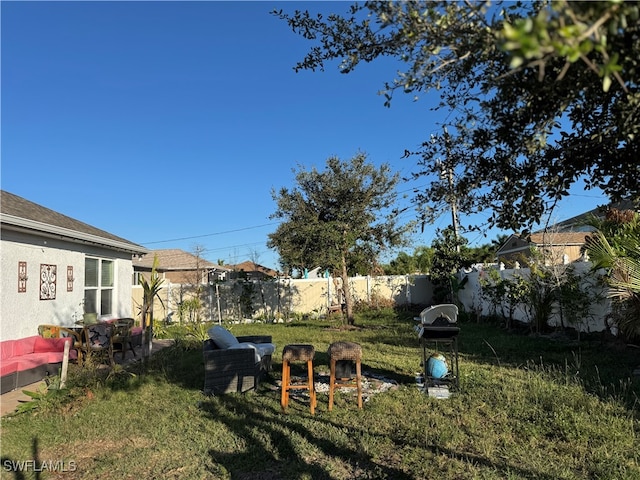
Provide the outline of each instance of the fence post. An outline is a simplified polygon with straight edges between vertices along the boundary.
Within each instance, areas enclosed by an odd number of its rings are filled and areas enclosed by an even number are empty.
[[[411,292],[410,287],[411,287],[409,279],[409,275],[405,275],[405,281],[406,295],[407,305],[411,305]]]
[[[70,347],[71,341],[65,341],[64,345],[64,349],[62,365],[61,371],[60,386],[61,389],[65,387],[67,376],[68,364]]]

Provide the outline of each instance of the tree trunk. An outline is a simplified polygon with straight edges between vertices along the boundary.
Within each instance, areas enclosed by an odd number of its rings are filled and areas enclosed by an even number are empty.
[[[342,268],[341,276],[342,280],[342,285],[347,321],[349,325],[354,325],[355,322],[353,314],[353,308],[348,274],[347,270],[346,255],[343,253],[341,258]]]
[[[146,299],[143,304],[142,324],[143,330],[142,334],[143,340],[142,352],[145,368],[151,353],[151,349],[153,336],[153,309],[152,304]]]

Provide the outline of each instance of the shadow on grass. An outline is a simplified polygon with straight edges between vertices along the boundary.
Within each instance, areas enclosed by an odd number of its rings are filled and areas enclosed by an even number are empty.
[[[272,407],[260,408],[241,395],[225,395],[203,405],[203,411],[216,421],[224,423],[229,430],[246,441],[247,449],[239,453],[231,453],[213,450],[209,451],[213,463],[223,465],[233,478],[255,478],[264,479],[297,478],[329,479],[334,478],[373,478],[412,479],[417,477],[404,471],[401,465],[394,466],[380,463],[357,447],[359,437],[379,437],[380,442],[392,441],[394,450],[400,452],[408,447],[424,451],[424,462],[432,461],[435,456],[443,456],[473,466],[481,465],[499,472],[507,472],[520,478],[544,480],[554,480],[555,477],[536,471],[531,471],[505,461],[496,463],[478,455],[442,448],[436,445],[418,444],[400,436],[370,432],[366,426],[348,426],[317,415],[313,416],[288,414]],[[326,432],[329,427],[341,433],[346,429],[353,440],[353,446],[339,446],[334,442],[312,432]],[[304,454],[297,449],[299,445],[311,446],[321,452]],[[341,471],[349,477],[336,477],[336,471]],[[317,458],[316,462],[310,462],[309,458]],[[240,418],[237,412],[245,412]]]
[[[517,369],[537,370],[555,374],[559,380],[578,382],[587,392],[607,401],[614,394],[630,412],[635,412],[640,394],[640,380],[633,373],[640,363],[640,351],[622,347],[618,344],[608,345],[599,338],[586,338],[579,342],[562,334],[536,335],[520,331],[506,331],[494,325],[470,323],[462,324],[459,340],[459,348],[460,356],[465,362]],[[465,371],[461,365],[461,374]]]
[[[233,478],[247,478],[245,474],[252,472],[252,478],[298,478],[329,479],[336,478],[331,472],[342,468],[345,463],[353,471],[373,472],[376,476],[364,478],[391,478],[400,480],[414,478],[400,469],[377,463],[368,455],[356,448],[357,442],[353,441],[354,447],[340,448],[333,442],[312,433],[304,425],[279,411],[269,408],[258,410],[254,405],[237,395],[225,395],[207,404],[202,408],[211,418],[223,423],[233,432],[246,441],[248,449],[239,453],[230,453],[211,450],[210,454],[213,462],[224,465]],[[325,458],[318,457],[316,462],[309,462],[310,455],[303,455],[297,447],[308,448],[308,444],[316,448]],[[251,410],[247,418],[239,418],[235,412]],[[328,423],[318,417],[314,417],[313,422]],[[332,425],[341,431],[345,426]],[[337,465],[332,465],[332,459],[336,459]]]
[[[204,377],[204,367],[202,349],[193,345],[187,346],[178,344],[163,349],[152,356],[146,368],[141,361],[130,365],[122,375],[125,378],[127,373],[135,375],[130,381],[116,382],[111,382],[111,387],[115,390],[119,389],[130,390],[138,388],[147,382],[157,379],[163,379],[186,390],[201,391],[203,387]]]
[[[541,472],[526,469],[521,465],[509,463],[507,458],[492,459],[467,451],[449,449],[427,442],[420,443],[405,433],[392,430],[382,432],[370,431],[364,415],[345,416],[341,422],[332,414],[301,415],[293,412],[284,414],[277,403],[277,383],[281,364],[274,362],[272,375],[267,380],[271,391],[260,389],[252,395],[227,395],[211,398],[201,397],[201,410],[206,418],[224,424],[243,444],[242,448],[231,447],[218,449],[210,448],[207,453],[213,463],[227,469],[233,478],[275,479],[308,477],[321,479],[338,478],[421,478],[408,472],[411,467],[402,464],[402,450],[413,447],[427,462],[444,457],[465,464],[469,470],[477,464],[502,474],[520,478],[552,480]],[[460,366],[464,378],[465,362],[483,363],[511,368],[521,368],[529,361],[551,356],[562,366],[562,358],[569,357],[574,346],[536,337],[515,337],[486,325],[461,324],[460,351],[465,361]],[[127,367],[136,377],[123,373],[121,378],[115,378],[106,386],[114,390],[135,391],[147,382],[164,381],[193,392],[202,391],[204,379],[204,367],[201,347],[194,343],[169,347],[153,355],[145,372],[136,364]],[[603,347],[585,343],[580,346],[585,354],[584,364],[610,361],[614,367],[616,352],[597,351]],[[393,455],[377,457],[360,446],[359,438],[378,437],[378,442],[393,451]],[[413,378],[388,369],[368,367],[363,358],[363,369],[405,384],[414,383]],[[314,363],[326,365],[328,360],[326,352],[319,351]],[[397,337],[383,335],[379,329],[377,339],[390,338],[393,346]],[[410,336],[407,341],[415,345],[416,337]],[[382,418],[386,418],[387,412],[381,411]],[[607,379],[614,382],[616,376]],[[353,441],[344,441],[345,436]],[[385,364],[383,359],[377,366]]]
[[[42,462],[40,459],[40,453],[38,437],[32,437],[32,455],[31,459],[14,460],[8,457],[1,457],[0,464],[3,472],[8,472],[12,473],[15,480],[25,480],[26,476],[25,473],[33,474],[33,476],[36,480],[40,480],[42,477],[42,472],[49,472],[51,466],[55,466],[57,470],[64,471],[64,466],[62,463],[58,462],[51,464],[51,462]]]
[[[68,387],[77,390],[92,390],[104,385],[105,397],[109,398],[109,392],[117,392],[121,391],[134,393],[147,384],[163,380],[186,390],[201,391],[203,387],[204,370],[202,350],[194,345],[188,345],[178,344],[166,347],[153,354],[145,365],[143,359],[124,365],[118,365],[111,367],[104,365],[70,365],[69,370]]]

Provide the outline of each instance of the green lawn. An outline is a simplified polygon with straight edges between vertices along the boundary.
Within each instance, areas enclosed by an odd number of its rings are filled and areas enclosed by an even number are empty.
[[[2,478],[165,479],[506,479],[640,479],[638,405],[639,379],[631,380],[632,370],[640,364],[637,350],[607,345],[595,338],[578,344],[570,339],[541,337],[509,333],[489,324],[461,323],[460,352],[461,392],[447,399],[429,398],[416,387],[414,375],[419,369],[421,353],[414,330],[413,313],[382,312],[358,316],[355,329],[342,329],[339,319],[281,324],[230,325],[235,334],[270,334],[277,346],[272,375],[257,392],[211,397],[202,396],[203,370],[200,343],[186,338],[153,356],[147,372],[115,370],[107,379],[92,369],[72,370],[72,388],[47,394],[35,410],[2,419]],[[363,347],[363,371],[396,381],[398,387],[370,396],[359,411],[352,392],[338,394],[333,411],[327,412],[327,394],[319,394],[316,415],[311,417],[307,403],[293,399],[286,414],[281,411],[278,385],[282,346],[289,343],[312,343],[316,348],[316,372],[327,372],[327,346],[337,340],[357,341]],[[32,461],[59,471],[34,472]],[[24,467],[22,472],[9,472],[11,464]]]

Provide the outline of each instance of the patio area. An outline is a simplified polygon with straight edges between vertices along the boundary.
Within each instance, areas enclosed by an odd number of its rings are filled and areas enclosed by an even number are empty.
[[[43,380],[25,386],[4,394],[0,396],[0,418],[6,415],[14,412],[21,403],[31,400],[32,398],[23,393],[24,390],[33,392],[43,389],[46,385],[45,381]],[[120,353],[113,355],[116,363],[125,365],[142,359],[142,346],[135,347],[136,357],[129,351],[127,351],[123,360]],[[153,354],[166,347],[171,346],[174,340],[168,339],[158,339],[153,341],[151,353]]]

